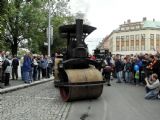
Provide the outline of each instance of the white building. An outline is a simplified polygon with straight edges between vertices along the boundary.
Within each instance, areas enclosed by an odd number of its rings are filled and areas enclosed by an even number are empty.
[[[126,22],[123,23],[125,24],[120,25],[118,29],[112,31],[109,36],[106,37],[103,41],[103,45],[102,47],[107,49],[108,48],[112,53],[113,54],[125,54],[123,55],[131,54],[148,53],[152,53],[152,54],[156,53],[156,49],[157,50],[159,51],[160,47],[160,21],[156,21],[153,19],[152,21],[148,21],[146,18],[142,18],[144,19],[140,22],[131,22],[129,19],[126,24]]]

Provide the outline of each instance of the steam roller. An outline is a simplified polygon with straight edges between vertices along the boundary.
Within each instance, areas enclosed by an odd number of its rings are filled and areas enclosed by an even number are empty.
[[[101,73],[99,69],[101,65],[97,62],[89,59],[88,47],[87,46],[85,42],[86,35],[87,36],[97,28],[87,25],[83,24],[83,20],[81,19],[77,19],[75,24],[65,25],[59,27],[60,36],[63,38],[67,39],[67,48],[65,52],[63,54],[63,58],[56,58],[55,61],[55,74],[56,78],[54,83],[56,84],[54,85],[59,87],[61,96],[64,101],[70,101],[86,99],[92,99],[97,98],[102,95],[104,81]]]

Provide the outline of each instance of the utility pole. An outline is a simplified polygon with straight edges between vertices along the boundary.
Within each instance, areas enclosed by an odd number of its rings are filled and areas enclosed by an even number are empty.
[[[50,26],[51,22],[50,24],[51,20],[50,16],[51,18],[50,7],[50,0],[48,0],[49,9],[48,13],[49,11],[48,16],[48,56],[50,56],[50,48],[51,44],[50,46],[51,42],[51,24]]]

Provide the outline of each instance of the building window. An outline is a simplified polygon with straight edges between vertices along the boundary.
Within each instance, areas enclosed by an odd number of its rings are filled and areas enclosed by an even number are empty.
[[[141,40],[141,50],[145,50],[145,40]]]
[[[136,29],[139,29],[141,27],[138,25],[137,24]]]
[[[132,51],[134,51],[134,35],[130,35],[130,42],[131,40],[130,49]]]
[[[134,49],[134,40],[131,40],[131,44],[130,49],[132,52]]]
[[[135,50],[137,50],[138,52],[139,48],[139,34],[136,34],[135,37]]]
[[[113,51],[113,38],[111,38],[110,46],[110,50]]]
[[[125,49],[125,43],[124,36],[121,36],[121,51],[124,51]]]
[[[145,40],[145,34],[141,34],[141,39]]]
[[[154,34],[150,34],[150,50],[154,50]]]
[[[136,35],[135,36],[135,40],[139,40],[139,34],[138,34]]]
[[[126,30],[129,30],[129,27],[126,27]]]
[[[134,30],[136,28],[133,26],[131,26],[131,30]]]
[[[129,40],[126,40],[126,50],[129,51]]]
[[[121,30],[124,31],[126,29],[123,27],[121,27]]]
[[[150,39],[154,40],[154,34],[150,34]]]
[[[156,49],[159,50],[160,48],[160,34],[156,34]]]
[[[141,34],[141,50],[145,50],[145,34]]]
[[[130,40],[134,40],[134,35],[130,35]]]
[[[139,40],[136,40],[136,46],[135,44],[136,47],[137,52],[139,49]]]
[[[126,50],[129,51],[129,36],[127,34],[126,39]]]
[[[116,38],[116,51],[120,51],[120,37],[118,35]]]
[[[129,41],[129,36],[126,36],[126,40]]]

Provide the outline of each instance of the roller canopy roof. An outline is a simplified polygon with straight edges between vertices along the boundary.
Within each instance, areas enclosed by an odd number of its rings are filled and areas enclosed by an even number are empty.
[[[74,25],[64,25],[59,27],[59,30],[61,37],[66,38],[69,34],[70,36],[71,37],[76,37],[76,24],[72,24]],[[83,33],[88,34],[89,34],[95,30],[97,28],[88,25],[84,25],[83,23]]]

